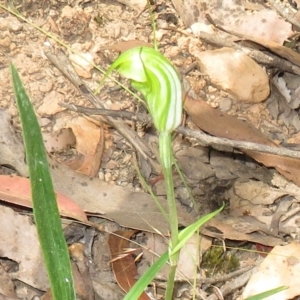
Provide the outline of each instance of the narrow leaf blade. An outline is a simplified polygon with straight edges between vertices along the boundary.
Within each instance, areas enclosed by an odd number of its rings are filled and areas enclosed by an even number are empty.
[[[56,199],[50,174],[45,150],[41,133],[38,122],[29,98],[24,88],[16,68],[11,63],[11,71],[13,82],[14,91],[20,116],[23,132],[23,138],[26,150],[26,156],[28,164],[31,183],[32,196],[34,217],[47,271],[49,277],[52,290],[53,299],[75,300],[76,298],[71,270],[71,266],[67,247],[62,230]]]
[[[135,300],[139,299],[139,297],[155,276],[160,270],[167,262],[169,258],[169,254],[167,250],[143,275],[136,283],[126,296],[125,296],[123,300]]]
[[[259,294],[257,294],[257,295],[246,298],[245,300],[260,300],[265,299],[273,295],[289,288],[290,287],[284,286],[279,287]]]
[[[170,256],[174,255],[174,254],[180,250],[183,246],[199,228],[215,216],[224,208],[224,204],[223,203],[222,207],[215,211],[202,217],[197,221],[184,229],[180,232],[178,236],[179,240],[177,245],[173,248],[171,253]]]

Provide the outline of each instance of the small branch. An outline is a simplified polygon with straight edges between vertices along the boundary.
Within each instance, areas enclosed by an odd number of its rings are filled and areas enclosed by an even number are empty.
[[[231,140],[229,139],[216,137],[208,135],[201,131],[195,131],[184,127],[180,127],[175,131],[189,137],[195,138],[199,141],[201,145],[206,146],[226,146],[243,150],[249,150],[254,151],[271,154],[281,156],[295,158],[300,159],[300,151],[296,151],[287,149],[282,147],[274,147],[245,141]]]
[[[229,281],[229,280],[225,282],[225,283],[220,289],[222,296],[225,297],[228,295],[232,294],[235,291],[241,288],[246,285],[252,275],[258,269],[256,268],[251,268],[250,270],[246,271],[245,271],[237,277],[232,280]],[[221,299],[215,294],[213,294],[206,298],[206,300],[214,300]]]
[[[148,114],[140,113],[134,113],[127,111],[122,111],[105,109],[93,108],[88,108],[83,106],[79,106],[73,103],[59,103],[59,105],[68,109],[72,111],[74,111],[88,115],[98,115],[107,116],[126,119],[134,121],[138,121],[148,125],[152,124],[152,120],[150,116]]]
[[[219,146],[225,146],[238,149],[244,150],[248,150],[271,154],[285,157],[289,157],[293,158],[300,159],[300,151],[296,151],[287,149],[282,147],[275,147],[244,141],[234,140],[212,136],[207,134],[200,130],[192,130],[183,126],[179,126],[175,131],[179,133],[191,138],[195,138],[202,146],[210,146],[216,148]],[[151,124],[151,120],[149,115],[145,114],[134,114],[130,112],[120,111],[101,109],[91,108],[87,108],[79,106],[73,104],[69,104],[61,103],[60,105],[69,109],[70,110],[75,111],[89,115],[94,115],[101,114],[108,116],[123,117],[130,120],[135,120],[139,121],[144,122],[149,125]]]
[[[209,284],[213,284],[211,285],[221,282],[226,282],[232,279],[233,278],[243,274],[249,271],[255,267],[256,266],[249,266],[235,271],[229,274],[222,275],[212,278],[203,278],[197,279],[197,282]]]

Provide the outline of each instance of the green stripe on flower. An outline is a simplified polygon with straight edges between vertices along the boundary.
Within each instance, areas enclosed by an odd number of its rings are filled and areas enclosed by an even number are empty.
[[[148,47],[135,47],[121,54],[111,66],[102,81],[115,69],[122,75],[131,80],[132,86],[138,91],[142,93],[148,106],[149,111],[152,117],[155,126],[159,132],[170,132],[180,125],[182,114],[182,88],[180,78],[176,70],[170,62],[161,54],[152,48]]]

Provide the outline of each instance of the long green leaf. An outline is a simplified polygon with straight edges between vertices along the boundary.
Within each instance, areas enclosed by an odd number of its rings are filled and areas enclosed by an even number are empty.
[[[70,261],[67,247],[62,230],[61,223],[54,190],[49,170],[46,153],[43,142],[41,131],[30,100],[24,88],[16,68],[11,64],[11,71],[13,82],[14,91],[20,116],[23,132],[23,138],[26,150],[26,156],[29,169],[32,193],[33,209],[38,235],[43,255],[52,290],[53,299],[58,300],[76,300]]]
[[[246,298],[245,300],[262,300],[267,298],[273,295],[289,288],[290,287],[284,286],[279,287],[259,294],[257,294],[257,295]]]
[[[169,251],[166,251],[165,253],[161,255],[159,259],[144,273],[131,289],[128,293],[123,300],[137,300],[142,293],[160,270],[167,262],[169,258]]]
[[[173,255],[180,250],[183,246],[199,228],[215,216],[224,208],[224,204],[223,203],[222,207],[217,210],[202,217],[197,221],[187,227],[181,231],[179,232],[178,239],[178,243],[172,250],[170,254],[170,256]]]

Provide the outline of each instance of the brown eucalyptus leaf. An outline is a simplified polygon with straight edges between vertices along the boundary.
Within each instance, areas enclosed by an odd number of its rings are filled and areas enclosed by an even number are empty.
[[[186,96],[184,107],[188,114],[196,125],[204,131],[212,135],[235,140],[246,141],[270,146],[277,147],[275,143],[267,138],[258,130],[248,123],[244,122],[233,116],[232,116],[213,108],[204,101],[200,99],[196,100],[188,96]],[[300,161],[299,159],[284,157],[275,155],[240,149],[245,153],[257,161],[268,167],[274,167],[277,171],[296,184],[300,186]]]
[[[112,220],[124,227],[153,232],[159,231],[167,235],[169,228],[168,223],[150,195],[142,192],[137,192],[126,187],[122,187],[115,185],[111,185],[102,181],[98,178],[89,178],[85,175],[74,171],[62,164],[57,163],[53,158],[50,158],[51,172],[54,184],[56,190],[71,198],[75,202],[86,212],[96,214],[102,214],[102,217]],[[186,226],[194,222],[195,217],[188,213],[181,205],[177,205],[179,222],[181,225]],[[167,212],[167,204],[165,198],[160,197],[159,200]]]
[[[0,175],[0,199],[7,202],[26,207],[32,208],[31,187],[29,179],[17,176]],[[80,207],[69,198],[60,193],[57,193],[57,202],[60,214],[83,222],[88,222],[86,215]]]
[[[234,31],[243,35],[247,35],[261,38],[282,44],[285,40],[293,34],[291,24],[280,17],[276,12],[271,9],[265,9],[249,13],[247,6],[245,5],[246,1],[236,0],[225,0],[221,1],[217,0],[172,0],[174,7],[186,26],[189,27],[195,23],[207,23],[206,15],[209,14],[216,23],[226,27],[230,31]]]
[[[125,253],[125,250],[129,248],[129,240],[138,230],[123,231],[119,230],[110,235],[108,241],[112,261],[111,262],[112,267],[116,280],[118,284],[125,292],[129,292],[129,291],[134,285],[136,283],[137,269],[134,258],[131,253]],[[141,300],[148,300],[150,299],[144,291],[139,298]]]

